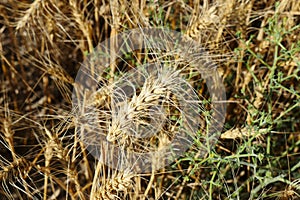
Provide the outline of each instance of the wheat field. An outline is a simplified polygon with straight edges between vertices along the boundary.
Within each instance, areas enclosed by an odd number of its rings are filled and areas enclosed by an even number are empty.
[[[42,199],[46,200],[75,199],[85,200],[90,199],[150,199],[191,199],[275,199],[279,200],[300,199],[300,4],[298,0],[173,0],[169,1],[147,0],[0,0],[0,189],[0,199]],[[140,38],[133,34],[127,38],[118,36],[132,30],[141,30]],[[129,49],[130,45],[146,45],[147,48]],[[170,36],[159,31],[154,33],[150,30],[170,30]],[[139,42],[142,37],[144,43]]]

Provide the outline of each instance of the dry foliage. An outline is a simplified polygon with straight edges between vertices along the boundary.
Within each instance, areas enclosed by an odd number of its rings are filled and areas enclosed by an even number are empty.
[[[226,144],[226,140],[250,138],[255,143],[264,143],[264,138],[273,133],[282,132],[288,135],[288,141],[300,140],[295,132],[300,130],[299,120],[277,123],[270,128],[267,123],[259,121],[258,112],[266,112],[271,108],[271,119],[287,118],[300,119],[299,109],[292,112],[284,111],[299,99],[299,93],[285,89],[292,87],[294,91],[299,91],[299,61],[300,51],[291,58],[282,57],[275,65],[279,67],[274,71],[267,69],[266,65],[273,66],[277,50],[270,40],[275,39],[267,33],[266,27],[272,23],[267,20],[276,18],[283,30],[291,30],[281,42],[285,49],[291,49],[295,44],[299,46],[300,30],[292,28],[300,23],[300,5],[298,0],[267,1],[239,0],[135,1],[112,0],[1,0],[0,5],[0,144],[0,199],[182,199],[203,198],[222,199],[239,190],[242,198],[248,198],[251,191],[250,185],[251,169],[247,167],[237,171],[234,178],[224,175],[224,189],[220,189],[220,185],[208,187],[207,183],[214,181],[215,175],[207,168],[195,163],[199,156],[196,151],[193,161],[177,162],[172,167],[148,174],[134,174],[130,171],[116,171],[99,163],[87,150],[78,133],[78,119],[72,115],[72,91],[75,86],[74,80],[83,60],[92,52],[98,43],[125,30],[140,27],[154,27],[165,26],[183,33],[188,37],[201,43],[218,65],[218,71],[222,76],[226,89],[228,104],[226,120],[227,123],[216,151],[234,155],[232,144]],[[185,92],[179,89],[180,83],[169,74],[162,77],[146,77],[139,94],[131,99],[123,114],[130,117],[111,122],[110,104],[111,98],[111,89],[117,81],[119,73],[136,66],[134,59],[139,63],[153,59],[145,56],[141,50],[124,62],[112,64],[105,85],[92,96],[87,103],[104,111],[98,119],[103,131],[108,140],[122,146],[142,152],[146,149],[159,148],[171,140],[178,124],[171,122],[156,136],[147,141],[143,139],[133,139],[126,134],[126,125],[133,120],[138,120],[140,124],[149,124],[149,120],[157,124],[160,116],[148,116],[149,112],[158,102],[168,109],[166,116],[176,118],[180,112],[177,105],[177,100],[170,91]],[[199,74],[188,79],[198,95],[204,98],[210,96]],[[276,92],[271,89],[273,74],[277,71],[293,78],[287,79]],[[299,198],[299,194],[289,186],[278,199]],[[177,68],[185,77],[194,70],[181,65]],[[222,172],[227,173],[231,166],[227,163]],[[276,186],[269,193],[281,190],[282,186]],[[206,122],[204,116],[203,120],[201,132],[205,130]],[[299,154],[299,147],[293,147],[293,153]],[[272,98],[266,101],[266,94],[272,94]],[[250,56],[249,50],[260,56]],[[110,40],[112,47],[118,41]],[[192,147],[190,151],[197,150],[201,147]],[[292,161],[296,163],[297,157],[291,157]],[[253,181],[252,189],[258,183]],[[159,55],[155,59],[165,59]],[[247,127],[256,126],[256,129]],[[280,148],[278,152],[285,151]]]

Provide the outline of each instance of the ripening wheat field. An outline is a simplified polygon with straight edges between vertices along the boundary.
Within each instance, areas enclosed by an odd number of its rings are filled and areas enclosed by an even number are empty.
[[[158,199],[183,200],[214,199],[276,199],[281,200],[300,199],[300,2],[296,0],[175,0],[168,1],[147,0],[0,0],[0,185],[0,199],[42,199],[46,200],[77,199],[84,200],[105,199]]]

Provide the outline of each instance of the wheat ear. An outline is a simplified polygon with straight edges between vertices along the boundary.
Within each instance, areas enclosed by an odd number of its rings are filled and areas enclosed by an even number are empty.
[[[22,176],[26,174],[26,172],[30,165],[28,161],[24,158],[20,158],[13,162],[12,162],[7,166],[3,166],[1,171],[0,169],[0,182],[4,182],[9,181],[13,179],[13,177],[17,177],[21,175]]]
[[[42,3],[43,5],[44,1],[45,0],[37,0],[33,1],[30,5],[30,7],[26,10],[24,15],[17,23],[16,30],[20,29],[26,26],[26,24],[28,24],[31,18],[34,17],[34,16],[39,9]]]
[[[105,179],[101,184],[99,188],[97,188],[96,193],[95,195],[96,199],[106,200],[110,200],[121,199],[121,193],[122,193],[124,197],[131,189],[133,185],[132,183],[132,179],[133,175],[131,173],[127,172],[119,172],[112,175],[113,176],[108,178],[110,179]]]

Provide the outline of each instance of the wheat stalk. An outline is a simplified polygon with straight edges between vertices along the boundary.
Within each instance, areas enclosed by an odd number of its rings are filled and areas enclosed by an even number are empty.
[[[29,7],[25,12],[24,16],[19,20],[18,20],[16,28],[16,30],[18,30],[24,27],[30,22],[31,18],[35,17],[35,16],[39,10],[42,4],[42,7],[45,2],[45,0],[36,0],[32,2]]]

